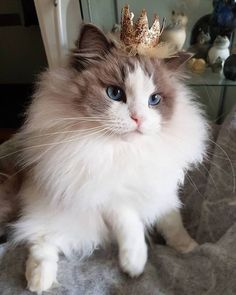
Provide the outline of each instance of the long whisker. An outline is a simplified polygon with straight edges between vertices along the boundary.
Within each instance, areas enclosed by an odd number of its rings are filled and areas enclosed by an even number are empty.
[[[55,119],[51,122],[57,122],[68,121],[72,121],[79,122],[83,121],[88,122],[86,121],[99,122],[115,122],[115,120],[110,118],[98,117],[73,117],[69,118],[70,117],[66,118],[61,118]]]
[[[219,170],[223,172],[224,174],[232,176],[231,175],[231,174],[220,166],[220,165],[217,164],[213,161],[206,158],[204,159],[210,163],[210,164],[214,166]]]
[[[235,192],[235,185],[236,187],[235,180],[236,182],[235,177],[235,172],[234,167],[228,154],[220,145],[213,141],[214,140],[209,139],[209,141],[210,141],[216,145],[225,155],[227,158],[230,164],[233,176],[233,192]]]
[[[36,145],[24,148],[23,150],[27,150],[33,148],[37,148],[47,146],[51,146],[52,144],[52,146],[56,145],[61,144],[72,142],[76,142],[75,141],[83,138],[84,139],[87,135],[91,136],[92,135],[100,132],[106,129],[104,127],[102,130],[98,130],[94,132],[86,134],[84,134],[81,136],[75,135],[77,136],[72,137],[70,140],[66,140],[55,142],[42,144],[40,145]]]
[[[195,190],[203,197],[204,197],[198,189],[195,183],[187,172],[187,170],[185,170],[185,174],[186,176],[189,180],[189,181],[192,185]],[[162,135],[158,134],[158,135],[163,141],[163,133]],[[165,138],[168,139],[168,137]],[[171,158],[171,155],[170,156]]]
[[[0,171],[0,176],[2,176],[8,178],[11,176],[5,173],[1,172]]]
[[[60,142],[48,143],[47,143],[39,145],[34,145],[20,149],[16,151],[9,153],[0,157],[0,161],[2,159],[16,154],[32,148],[38,148],[46,146],[55,145],[62,143],[66,143],[71,141],[58,141]],[[81,135],[78,130],[75,138],[77,138],[79,136],[79,138],[83,138],[80,135]],[[87,135],[86,134],[86,133],[84,134],[84,132],[89,131],[91,130],[90,129],[82,131],[82,135]],[[95,130],[99,131],[100,127],[95,127],[95,129],[90,128],[93,130]],[[106,125],[105,128],[108,128]],[[34,137],[37,138],[37,137],[38,136]],[[79,132],[79,135],[78,134]]]
[[[218,144],[214,141],[209,138],[207,139],[211,142],[217,147],[221,150],[226,157],[227,161],[229,162],[232,174],[233,190],[233,192],[235,192],[236,182],[235,176],[235,172],[234,167],[230,158],[226,151]],[[180,140],[182,139],[176,136],[174,137],[181,142],[183,142],[183,140]],[[217,165],[212,161],[208,161],[210,162],[214,165]],[[206,156],[205,154],[205,158],[207,159]],[[171,134],[171,136],[175,136],[173,135]],[[215,154],[212,155],[215,156]],[[206,152],[207,154],[207,151]],[[217,155],[216,156],[217,158]]]
[[[35,136],[31,136],[30,139],[33,139],[43,137],[54,135],[66,134],[71,133],[76,133],[80,132],[81,133],[92,130],[99,129],[102,127],[98,126],[96,127],[94,127],[83,129],[70,130],[64,131],[51,132],[42,134]],[[73,127],[73,125],[69,126],[72,127]],[[27,133],[26,134],[27,136]]]
[[[204,197],[204,196],[199,190],[197,186],[193,180],[187,172],[185,173],[187,174],[185,174],[189,181],[193,187],[199,194],[203,199]]]
[[[217,190],[217,187],[212,175],[211,174],[210,172],[204,164],[205,163],[201,163],[201,167],[207,172],[207,174],[212,182],[216,190]],[[202,171],[197,167],[196,167],[200,174],[201,173],[202,175],[203,176],[205,176],[200,172]]]
[[[56,145],[63,143],[75,142],[80,139],[83,138],[101,133],[97,138],[99,138],[105,134],[107,133],[108,128],[107,127],[102,129],[96,131],[96,132],[89,133],[84,136],[80,137],[78,135],[70,138],[71,139],[67,141],[55,142],[52,143],[35,146],[31,146],[34,147],[49,146],[49,148],[41,154],[35,159],[29,163],[22,165],[22,168],[12,175],[9,177],[13,177],[15,176],[34,163],[38,161],[49,151]],[[105,133],[103,133],[101,132],[106,131]],[[31,148],[30,146],[29,148]]]

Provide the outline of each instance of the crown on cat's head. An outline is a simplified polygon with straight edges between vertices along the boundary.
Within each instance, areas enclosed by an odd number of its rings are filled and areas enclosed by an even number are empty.
[[[164,21],[161,27],[160,25],[159,18],[156,14],[153,23],[150,29],[149,28],[147,13],[145,9],[142,10],[141,14],[135,24],[133,22],[134,14],[129,10],[129,6],[126,4],[122,10],[121,23],[121,31],[120,40],[127,46],[132,46],[136,45],[137,46],[141,45],[149,48],[157,46],[160,37],[164,27]]]
[[[134,55],[138,54],[152,56],[150,57],[166,58],[174,56],[175,52],[171,45],[160,41],[160,37],[164,29],[165,21],[165,17],[163,20],[162,25],[160,25],[159,17],[155,14],[153,23],[150,29],[149,28],[147,13],[145,9],[142,10],[141,14],[135,23],[133,22],[134,14],[129,10],[129,6],[126,4],[122,10],[121,17],[121,28],[120,37],[121,47],[127,52]]]

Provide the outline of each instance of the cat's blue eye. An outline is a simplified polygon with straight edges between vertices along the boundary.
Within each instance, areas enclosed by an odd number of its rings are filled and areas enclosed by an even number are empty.
[[[149,98],[148,102],[149,106],[154,106],[160,103],[161,99],[162,98],[160,94],[156,93],[155,93],[153,94],[149,97]]]
[[[120,87],[116,86],[108,86],[106,90],[106,92],[109,98],[116,101],[124,101],[125,99],[125,94],[124,92]]]

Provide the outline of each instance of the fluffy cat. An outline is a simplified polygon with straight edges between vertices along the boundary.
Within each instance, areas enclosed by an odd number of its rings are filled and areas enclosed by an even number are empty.
[[[29,167],[20,191],[22,203],[21,217],[14,225],[14,242],[25,242],[29,248],[29,255],[26,265],[26,275],[29,290],[39,292],[49,289],[56,280],[58,256],[61,252],[68,256],[74,250],[79,251],[82,256],[90,255],[94,249],[114,240],[118,243],[120,267],[133,278],[143,272],[147,258],[147,247],[145,241],[145,228],[155,224],[166,240],[167,244],[182,252],[188,252],[197,245],[184,229],[179,212],[180,202],[178,196],[178,187],[183,182],[185,171],[202,160],[205,150],[207,135],[207,126],[199,108],[193,101],[193,95],[182,83],[178,68],[187,56],[183,52],[179,57],[164,61],[141,56],[129,56],[118,49],[99,29],[92,25],[84,25],[75,49],[64,67],[47,72],[43,74],[33,101],[29,109],[27,119],[19,135],[24,139],[20,165]]]

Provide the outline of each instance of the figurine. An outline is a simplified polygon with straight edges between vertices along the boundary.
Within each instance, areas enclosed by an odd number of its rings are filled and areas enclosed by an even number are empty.
[[[197,37],[200,31],[209,32],[211,39],[211,44],[215,40],[218,35],[227,36],[230,40],[233,31],[236,27],[236,0],[213,0],[213,13],[209,14],[203,16],[197,21],[193,27],[190,40],[191,45],[197,43]]]
[[[236,27],[236,1],[234,0],[213,0],[213,5],[214,9],[212,14],[211,23],[212,38],[216,37],[217,35],[226,36],[230,39],[232,33]]]
[[[161,37],[161,41],[167,42],[173,46],[176,51],[180,51],[182,49],[186,39],[186,27],[188,20],[187,16],[183,13],[178,13],[174,11],[172,11],[171,24],[168,25],[164,30]]]
[[[233,80],[231,81],[236,81],[236,54],[233,54],[229,56],[225,61],[223,69],[224,74],[226,79]]]
[[[194,53],[194,57],[197,58],[202,58],[206,60],[207,58],[208,51],[210,47],[210,39],[211,41],[210,35],[207,31],[207,33],[204,33],[204,31],[202,31],[198,34],[197,39],[197,43],[191,46],[188,50],[189,51],[192,53]]]
[[[201,32],[205,33],[209,32],[210,26],[209,28],[211,18],[211,14],[207,14],[207,15],[202,16],[195,24],[193,27],[191,34],[190,41],[190,45],[194,45],[194,44],[198,43],[199,32],[200,34]]]
[[[229,49],[230,42],[227,36],[217,36],[217,37],[214,42],[208,53],[208,60],[210,65],[213,65],[216,61],[219,56],[223,61],[224,62],[230,54]]]
[[[188,61],[188,66],[191,70],[193,73],[197,73],[199,74],[204,72],[206,68],[206,64],[205,60],[200,58],[201,59],[193,58]]]
[[[112,28],[112,29],[108,34],[108,36],[112,38],[114,40],[119,40],[121,28],[120,24],[117,24],[115,23]]]
[[[215,63],[211,65],[212,71],[215,73],[220,73],[222,71],[223,67],[223,61],[221,57],[218,57],[215,62]]]

